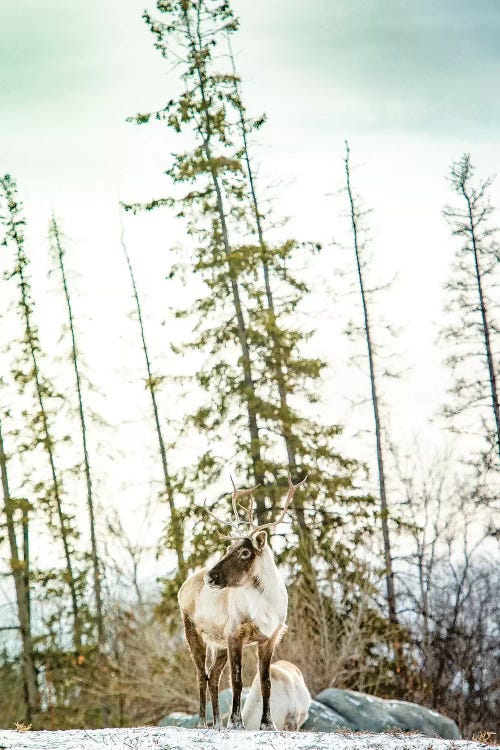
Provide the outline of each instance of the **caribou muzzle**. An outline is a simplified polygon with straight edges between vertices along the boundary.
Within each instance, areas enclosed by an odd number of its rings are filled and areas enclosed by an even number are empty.
[[[223,589],[225,586],[221,579],[220,573],[216,572],[212,569],[205,574],[204,579],[205,584],[211,589]]]

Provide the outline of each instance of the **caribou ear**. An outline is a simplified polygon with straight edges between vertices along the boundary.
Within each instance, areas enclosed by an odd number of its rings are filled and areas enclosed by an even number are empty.
[[[260,531],[254,535],[253,540],[253,545],[256,550],[260,552],[264,547],[267,543],[267,531]]]

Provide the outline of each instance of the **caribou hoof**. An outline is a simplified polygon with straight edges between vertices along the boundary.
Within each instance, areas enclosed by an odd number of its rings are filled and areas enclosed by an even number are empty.
[[[200,720],[198,721],[197,728],[202,729],[207,729],[208,727],[206,721]]]
[[[272,721],[270,722],[262,722],[260,726],[260,731],[277,731],[277,729]]]
[[[229,720],[227,727],[228,730],[243,730],[244,726],[241,718],[233,718]]]

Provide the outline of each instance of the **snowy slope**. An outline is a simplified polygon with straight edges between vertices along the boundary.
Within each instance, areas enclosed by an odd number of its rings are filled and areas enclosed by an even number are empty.
[[[0,750],[100,750],[203,750],[261,750],[268,748],[275,750],[484,750],[486,746],[476,742],[445,740],[405,734],[351,734],[296,732],[265,732],[227,731],[217,732],[213,730],[189,729],[177,727],[145,727],[141,728],[123,729],[19,732],[0,730]]]

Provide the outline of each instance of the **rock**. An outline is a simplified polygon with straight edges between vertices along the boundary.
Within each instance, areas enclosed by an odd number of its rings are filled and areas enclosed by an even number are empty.
[[[198,724],[199,715],[193,715],[180,712],[174,712],[161,719],[158,723],[158,726],[176,726],[188,728],[196,728]]]
[[[325,732],[330,732],[339,729],[352,729],[351,725],[341,716],[336,712],[324,704],[312,699],[309,711],[309,715],[305,723],[303,724],[301,729],[308,731]]]
[[[366,694],[334,688],[329,688],[321,692],[316,696],[316,700],[324,704],[335,711],[346,720],[351,728],[358,731],[372,731],[379,732],[394,728],[400,728],[391,715],[385,709],[384,700]]]
[[[407,732],[417,732],[429,737],[439,737],[447,739],[460,739],[460,733],[454,721],[424,707],[409,702],[383,699],[360,692],[331,688],[321,691],[312,702],[308,718],[302,727],[304,731],[333,732],[337,730],[347,730],[369,732],[382,732],[394,729]],[[184,713],[173,713],[160,720],[159,726],[198,727],[199,715],[192,716]],[[225,689],[219,695],[221,714],[225,722],[230,712],[232,697],[231,689]],[[207,705],[207,723],[212,723],[212,709],[210,701]],[[243,702],[248,694],[246,687],[243,691]]]
[[[349,723],[350,727],[357,731],[383,732],[392,729],[419,732],[427,736],[451,739],[460,739],[460,734],[458,728],[454,721],[439,714],[427,708],[409,702],[383,699],[354,691],[330,688],[323,691],[316,696],[316,700],[324,704],[335,711]]]
[[[442,715],[435,711],[410,702],[394,700],[386,700],[385,702],[388,710],[392,716],[400,722],[401,728],[405,731],[418,731],[428,736],[435,736],[447,739],[460,739],[461,737],[457,724],[451,719]]]

